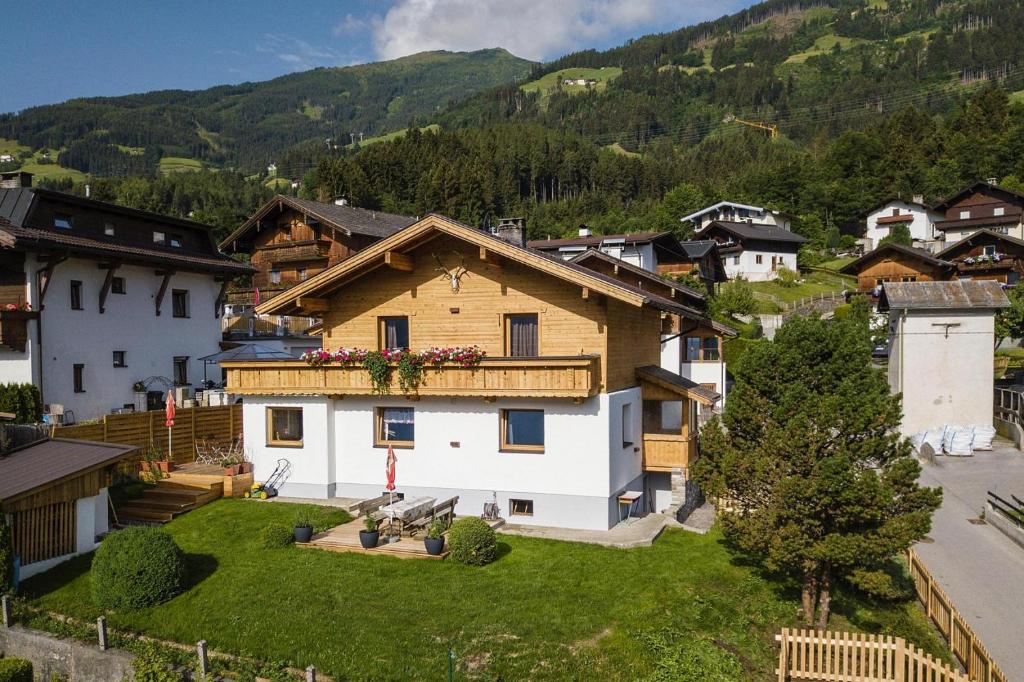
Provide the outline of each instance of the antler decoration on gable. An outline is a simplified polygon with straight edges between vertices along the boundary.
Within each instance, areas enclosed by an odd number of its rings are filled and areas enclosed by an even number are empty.
[[[432,254],[438,266],[434,271],[442,272],[445,278],[449,280],[453,293],[458,294],[461,287],[461,278],[469,273],[465,265],[465,256],[461,253],[457,251],[453,251],[453,253],[460,257],[460,266],[450,270],[446,268],[437,254]]]

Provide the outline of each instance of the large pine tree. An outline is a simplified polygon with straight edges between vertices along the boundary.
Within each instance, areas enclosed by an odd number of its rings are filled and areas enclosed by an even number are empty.
[[[711,420],[702,432],[702,457],[693,468],[693,475],[708,495],[731,500],[734,511],[721,516],[726,539],[773,571],[792,575],[802,586],[801,610],[804,621],[823,629],[827,625],[832,591],[837,580],[845,580],[872,593],[886,594],[894,590],[887,568],[893,557],[929,532],[932,514],[941,503],[941,490],[918,486],[919,464],[911,456],[909,443],[898,435],[901,412],[900,397],[891,395],[884,375],[870,366],[871,343],[866,311],[858,305],[853,314],[838,322],[796,317],[779,328],[774,340],[753,345],[733,370],[736,381],[721,420]]]

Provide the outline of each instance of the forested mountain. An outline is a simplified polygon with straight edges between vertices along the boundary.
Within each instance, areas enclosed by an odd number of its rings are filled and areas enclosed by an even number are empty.
[[[237,167],[250,172],[262,170],[285,150],[305,142],[324,149],[327,137],[340,146],[348,143],[350,134],[370,136],[404,127],[415,119],[431,117],[452,99],[526,75],[533,63],[518,58],[499,48],[467,53],[427,52],[390,61],[342,68],[320,68],[263,82],[216,87],[200,91],[160,91],[128,96],[78,99],[59,104],[30,108],[16,114],[0,115],[0,138],[12,139],[27,147],[60,150],[59,164],[96,175],[125,175],[155,171],[160,157],[184,157],[216,166]]]

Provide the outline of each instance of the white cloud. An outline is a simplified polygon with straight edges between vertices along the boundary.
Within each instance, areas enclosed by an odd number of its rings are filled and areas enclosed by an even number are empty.
[[[342,36],[356,34],[369,28],[371,24],[369,20],[357,17],[351,14],[347,14],[344,19],[334,26],[332,30],[335,36]]]
[[[315,46],[302,39],[283,34],[264,34],[263,42],[255,46],[256,52],[274,55],[277,59],[283,62],[292,70],[306,70],[321,66],[334,66],[351,62],[342,53],[327,47]]]
[[[726,3],[710,3],[692,0],[397,0],[382,18],[373,21],[373,42],[378,58],[390,59],[422,51],[443,49],[461,51],[501,46],[521,57],[536,60],[550,59],[612,37],[643,29],[665,31],[726,13]]]

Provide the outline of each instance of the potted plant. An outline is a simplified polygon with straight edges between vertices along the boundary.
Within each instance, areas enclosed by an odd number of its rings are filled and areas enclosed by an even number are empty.
[[[363,519],[364,529],[359,531],[359,535],[361,546],[365,549],[371,549],[376,547],[378,543],[380,534],[377,525],[377,521],[373,519],[369,512]]]
[[[307,510],[303,509],[298,511],[294,519],[293,526],[293,534],[296,542],[307,543],[311,540],[313,533],[313,521],[312,514]]]
[[[445,541],[444,537],[445,527],[443,523],[440,519],[435,519],[428,526],[424,540],[426,551],[433,556],[438,556],[443,552]]]

